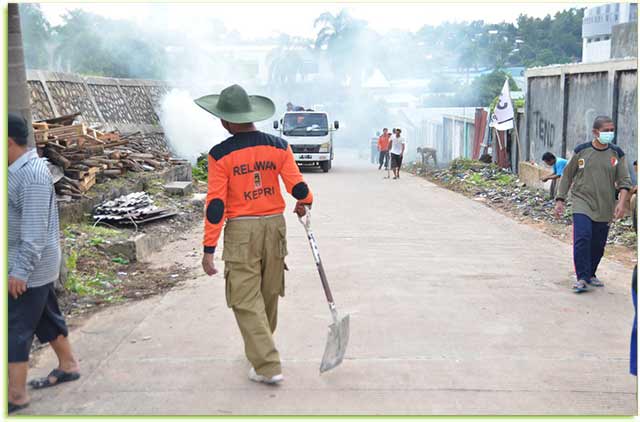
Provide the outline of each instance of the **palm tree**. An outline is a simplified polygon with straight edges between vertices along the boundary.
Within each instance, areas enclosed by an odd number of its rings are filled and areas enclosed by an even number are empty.
[[[359,88],[364,77],[373,72],[373,52],[378,42],[378,34],[367,28],[366,22],[352,18],[345,9],[335,15],[328,12],[322,14],[314,21],[314,27],[321,26],[316,38],[315,44],[316,50],[323,54],[328,54],[334,71],[341,83],[348,79],[352,88]]]
[[[9,112],[17,113],[23,116],[27,122],[32,122],[30,103],[30,99],[26,77],[26,72],[19,11],[17,3],[8,3],[8,108]],[[31,147],[35,146],[31,125],[29,125],[29,134],[28,143]]]
[[[298,75],[303,79],[307,72],[305,64],[305,57],[310,51],[310,45],[312,44],[310,40],[298,37],[292,37],[284,34],[279,38],[278,47],[271,51],[267,58],[269,65],[269,81],[276,85],[285,86],[289,86],[298,82]]]
[[[348,14],[347,10],[343,9],[335,16],[329,12],[322,13],[314,22],[314,28],[320,25],[321,29],[316,38],[316,48],[326,48],[333,42],[344,34],[349,27],[357,22]]]

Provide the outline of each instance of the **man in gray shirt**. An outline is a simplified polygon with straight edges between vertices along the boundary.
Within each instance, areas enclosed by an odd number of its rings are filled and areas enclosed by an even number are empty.
[[[56,197],[50,173],[45,163],[39,158],[35,149],[27,150],[28,125],[22,117],[10,113],[8,117],[8,269],[8,322],[9,386],[8,399],[9,414],[28,406],[29,398],[26,389],[29,355],[34,333],[42,343],[50,343],[58,358],[60,364],[47,377],[30,381],[32,388],[44,388],[79,379],[79,367],[72,353],[68,338],[68,329],[58,305],[53,283],[58,279],[61,256],[59,238],[59,226]]]
[[[579,293],[587,291],[589,286],[600,287],[604,285],[595,274],[605,249],[610,221],[623,217],[628,193],[632,186],[624,151],[612,142],[615,136],[613,120],[606,116],[598,116],[593,123],[593,141],[578,145],[563,172],[556,198],[556,215],[561,216],[564,211],[564,203],[570,189],[572,197],[574,258],[577,280],[573,287],[574,292]],[[616,205],[616,188],[620,190],[619,200]]]

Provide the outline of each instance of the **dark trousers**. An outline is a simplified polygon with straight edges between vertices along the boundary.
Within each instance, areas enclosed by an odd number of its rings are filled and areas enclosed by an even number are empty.
[[[581,214],[573,214],[573,223],[574,237],[573,241],[574,249],[574,262],[577,279],[586,281],[595,276],[599,264],[604,253],[609,229],[609,224],[606,222],[593,222],[587,215]]]
[[[387,169],[389,165],[389,152],[387,151],[380,151],[379,156],[379,168],[382,168],[383,164],[386,170]]]
[[[634,318],[631,338],[630,357],[630,373],[637,376],[637,264],[634,268],[632,279],[632,297],[634,308]]]
[[[8,302],[8,347],[9,363],[28,361],[34,333],[42,343],[46,343],[56,339],[59,335],[68,336],[68,330],[56,297],[53,282],[43,286],[30,288],[16,299],[9,295]]]

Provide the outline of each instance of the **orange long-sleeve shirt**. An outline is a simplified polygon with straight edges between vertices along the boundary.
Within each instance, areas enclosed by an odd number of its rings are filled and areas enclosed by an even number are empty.
[[[313,197],[297,166],[290,146],[282,139],[259,131],[238,133],[210,149],[208,160],[208,190],[206,202],[204,241],[204,253],[214,253],[225,219],[243,216],[260,216],[282,213],[286,207],[281,193],[278,175],[282,178],[287,191],[296,199],[306,204],[312,204]]]
[[[383,134],[379,136],[378,143],[378,149],[381,151],[387,151],[389,150],[390,138],[390,134],[385,135]]]

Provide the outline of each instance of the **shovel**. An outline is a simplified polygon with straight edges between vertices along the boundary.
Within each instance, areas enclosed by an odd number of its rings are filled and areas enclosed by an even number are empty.
[[[320,374],[334,368],[342,363],[348,343],[349,337],[349,314],[339,318],[335,304],[327,279],[319,253],[316,241],[310,226],[310,211],[309,207],[305,207],[306,211],[306,218],[299,217],[299,220],[305,229],[318,270],[321,279],[322,285],[332,316],[333,322],[329,327],[329,332],[320,368]]]

